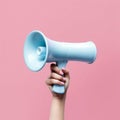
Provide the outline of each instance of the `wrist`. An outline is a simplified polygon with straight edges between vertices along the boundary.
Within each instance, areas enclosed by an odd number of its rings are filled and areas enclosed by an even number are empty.
[[[52,99],[58,101],[65,101],[66,97],[66,94],[55,94],[57,93],[53,94],[53,95]]]

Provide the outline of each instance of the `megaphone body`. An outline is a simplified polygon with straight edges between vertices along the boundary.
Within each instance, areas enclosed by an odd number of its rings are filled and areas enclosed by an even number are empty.
[[[80,61],[89,63],[93,63],[95,61],[96,57],[96,47],[94,43],[92,41],[80,43],[75,43],[59,42],[52,40],[51,40],[45,36],[42,32],[36,30],[34,31],[33,31],[27,36],[24,47],[24,56],[25,62],[28,68],[33,71],[36,72],[42,69],[46,63],[52,62],[56,62],[59,68],[65,67],[68,61]],[[57,93],[62,94],[65,92],[64,86],[60,85],[53,85],[53,91]]]

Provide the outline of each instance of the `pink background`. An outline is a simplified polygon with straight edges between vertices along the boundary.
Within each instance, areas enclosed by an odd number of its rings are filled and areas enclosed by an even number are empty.
[[[33,30],[37,29],[42,31],[46,36],[57,41],[76,42],[83,42],[93,40],[97,46],[98,52],[97,59],[95,63],[91,65],[80,62],[69,62],[66,68],[70,70],[71,80],[70,86],[67,97],[65,113],[65,119],[68,120],[120,120],[120,52],[120,0],[52,0],[1,0],[0,3],[0,120],[48,120],[51,100],[51,95],[48,89],[45,84],[45,80],[48,76],[50,72],[49,67],[50,64],[46,64],[46,65],[42,71],[36,73],[32,72],[25,66],[23,56],[23,48],[25,39],[27,34]]]

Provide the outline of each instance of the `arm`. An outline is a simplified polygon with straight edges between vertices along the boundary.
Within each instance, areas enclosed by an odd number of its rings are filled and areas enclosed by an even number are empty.
[[[65,98],[60,100],[61,99],[58,99],[54,97],[52,99],[51,107],[49,120],[64,120],[64,110],[65,102]]]
[[[69,85],[69,78],[70,80],[69,72],[65,69],[60,70],[55,64],[51,64],[51,72],[50,77],[46,80],[46,84],[47,84],[52,94],[52,100],[50,114],[49,120],[64,120],[64,112],[65,104],[67,89]],[[64,85],[65,87],[65,93],[63,94],[59,94],[52,92],[52,85],[55,84]],[[64,78],[63,76],[64,74]]]

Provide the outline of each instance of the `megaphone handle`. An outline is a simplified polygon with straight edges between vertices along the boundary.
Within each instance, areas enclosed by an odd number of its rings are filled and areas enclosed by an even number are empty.
[[[55,85],[57,84],[53,85],[53,89],[52,87],[53,92],[60,94],[63,94],[65,92],[65,88],[64,85]],[[60,61],[56,62],[56,63],[59,69],[60,68],[61,69],[66,66],[67,62],[68,61]]]

